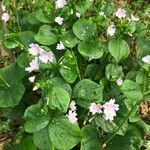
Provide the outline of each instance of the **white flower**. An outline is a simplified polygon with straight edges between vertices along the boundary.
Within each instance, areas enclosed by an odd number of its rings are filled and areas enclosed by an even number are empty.
[[[80,18],[81,14],[78,12],[76,12],[76,17]]]
[[[3,21],[6,22],[10,19],[10,17],[8,13],[3,13],[1,18],[2,18]]]
[[[121,8],[119,8],[116,13],[116,15],[119,19],[127,17],[126,16],[126,10]]]
[[[76,123],[78,119],[77,118],[77,113],[74,111],[69,110],[69,114],[68,112],[67,116],[69,120],[72,124]]]
[[[35,70],[38,70],[39,68],[39,63],[37,58],[35,58],[35,59],[31,61],[29,65],[31,66],[28,67],[24,69],[30,73]]]
[[[33,87],[33,91],[35,91],[39,88],[36,86],[35,86]]]
[[[2,11],[6,11],[6,6],[2,4],[1,5]]]
[[[122,85],[123,81],[121,78],[118,78],[116,81],[117,85],[120,86]]]
[[[134,21],[139,21],[139,17],[137,16],[133,16],[135,15],[131,14],[131,20]]]
[[[115,30],[115,25],[114,24],[110,24],[112,25],[108,26],[107,30],[107,34],[111,36],[113,36],[115,34],[116,28]]]
[[[143,62],[149,64],[150,64],[150,55],[146,55],[148,56],[144,56],[142,59]]]
[[[101,113],[102,111],[101,110],[102,106],[99,104],[97,104],[93,102],[93,104],[92,102],[89,108],[89,110],[92,114],[93,115],[97,113]]]
[[[35,80],[35,76],[31,76],[33,77],[29,77],[29,81],[33,83]]]
[[[61,42],[57,44],[56,48],[57,50],[61,50],[65,49],[65,48],[62,42],[60,41]]]
[[[105,117],[106,120],[108,120],[112,121],[114,118],[115,115],[116,117],[116,111],[120,110],[119,109],[119,105],[117,104],[115,104],[115,99],[112,99],[108,102],[107,102],[103,105]]]
[[[58,8],[62,8],[67,4],[66,0],[57,0],[55,1],[56,9]]]
[[[37,44],[32,43],[30,44],[29,45],[30,48],[28,50],[30,54],[35,56],[39,54],[43,51],[45,51]]]
[[[100,14],[98,15],[106,17],[103,11],[102,11],[98,13]]]
[[[43,51],[40,55],[39,58],[39,60],[42,60],[40,61],[44,63],[51,62],[53,61],[53,54],[50,52]]]
[[[75,101],[72,101],[70,104],[69,108],[73,111],[76,111],[76,105]]]
[[[64,19],[58,16],[58,17],[55,18],[55,22],[59,24],[60,25],[64,24],[63,23],[63,21]]]

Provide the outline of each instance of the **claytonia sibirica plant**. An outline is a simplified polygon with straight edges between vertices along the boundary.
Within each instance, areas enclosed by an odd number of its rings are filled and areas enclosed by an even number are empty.
[[[15,1],[7,0],[3,0],[0,4],[0,13],[1,17],[0,24],[0,55],[0,133],[4,139],[10,138],[6,145],[6,149],[51,150],[133,150],[147,149],[150,127],[150,121],[147,115],[150,109],[143,109],[149,107],[150,93],[150,52],[149,45],[150,41],[149,36],[149,12],[148,1],[94,0],[36,0],[32,1],[28,0],[19,0]]]

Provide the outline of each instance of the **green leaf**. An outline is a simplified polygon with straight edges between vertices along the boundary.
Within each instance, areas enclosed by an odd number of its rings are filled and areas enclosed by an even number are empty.
[[[73,31],[76,36],[81,40],[87,40],[93,36],[94,36],[94,33],[95,27],[91,20],[81,19],[80,19],[74,23],[73,27]]]
[[[128,99],[135,100],[136,102],[142,100],[143,96],[143,92],[142,94],[140,87],[134,82],[130,80],[124,80],[123,84],[121,88],[121,90],[123,93]]]
[[[70,50],[66,51],[66,52],[63,58],[59,64],[60,66],[59,71],[62,76],[64,79],[65,80],[69,83],[74,83],[78,76],[78,67],[76,58],[73,52],[74,51],[69,51]]]
[[[50,21],[46,16],[42,10],[38,10],[35,14],[35,15],[38,21],[39,20],[41,22],[46,23],[50,23]]]
[[[72,91],[72,90],[70,86],[66,81],[61,78],[57,77],[53,78],[51,78],[50,81],[52,85],[58,87],[62,88],[68,92],[71,97]]]
[[[51,26],[47,25],[44,25],[40,27],[39,31],[35,36],[35,40],[41,44],[46,45],[51,45],[57,42],[57,36],[56,35],[52,30]]]
[[[117,64],[110,63],[112,64],[108,64],[105,71],[106,77],[107,79],[111,81],[115,81],[119,78],[121,78],[125,75],[123,75],[122,67],[117,65]]]
[[[65,46],[71,48],[75,47],[79,41],[75,36],[71,30],[67,31],[60,37],[60,39]]]
[[[20,83],[17,83],[12,85],[6,89],[0,89],[0,107],[12,107],[18,104],[20,101],[25,91],[25,90],[24,86]]]
[[[1,86],[0,93],[0,107],[12,107],[18,104],[20,101],[23,95],[25,90],[24,86],[20,83],[18,82],[24,77],[25,73],[24,69],[20,68],[19,66],[15,64],[12,64],[8,66],[1,69],[0,70],[0,81],[1,79],[0,88]]]
[[[79,105],[86,108],[89,107],[90,103],[93,102],[102,102],[103,100],[103,86],[100,85],[88,79],[83,79],[85,80],[82,80],[75,85],[73,92],[73,96],[76,101],[78,104]]]
[[[79,53],[84,56],[84,57],[90,61],[93,59],[97,59],[102,57],[103,55],[103,51],[102,46],[100,42],[96,40],[92,40],[88,41],[84,41],[79,43],[78,48]]]
[[[87,125],[83,127],[81,131],[82,131],[81,135],[82,134],[81,146],[81,150],[101,150],[102,148],[102,147],[99,137],[99,133],[96,128],[90,125]]]
[[[113,39],[109,42],[108,49],[110,53],[116,60],[118,62],[125,59],[126,58],[127,58],[130,53],[129,46],[127,42],[121,39]]]
[[[70,99],[69,93],[64,89],[59,87],[52,87],[52,91],[51,91],[49,104],[48,104],[51,109],[53,109],[58,108],[60,111],[65,112],[67,111],[69,105]]]
[[[72,149],[75,146],[80,142],[81,138],[81,132],[79,126],[76,124],[71,124],[68,120],[67,118],[61,117],[62,118],[58,118],[51,123],[50,122],[49,129],[49,133],[50,139],[54,145],[57,149],[66,150]]]
[[[49,122],[49,118],[44,109],[40,109],[42,108],[37,104],[36,105],[32,105],[27,108],[24,115],[26,121],[24,125],[25,131],[31,133],[36,132],[44,128]]]
[[[38,131],[33,133],[33,139],[36,146],[41,150],[52,150],[52,144],[50,140],[50,138],[48,132],[48,128],[46,127]]]
[[[28,22],[31,24],[35,25],[40,23],[40,21],[36,18],[35,13],[36,12],[33,12],[29,14],[28,17]]]
[[[138,130],[135,127],[131,126],[128,129],[128,130],[125,136],[121,136],[117,135],[107,144],[107,149],[112,150],[139,150],[141,148],[142,144],[142,140]]]
[[[123,116],[119,116],[116,118],[115,118],[113,122],[111,122],[107,120],[105,120],[105,118],[100,115],[99,115],[95,117],[95,121],[97,125],[101,127],[105,132],[109,133],[113,133],[119,128],[120,128],[118,132],[115,134],[123,135],[125,134],[128,127],[128,119],[125,121],[123,125],[122,124],[125,119],[125,117]],[[121,124],[121,129],[120,127]]]
[[[80,0],[75,6],[76,10],[81,14],[87,13],[85,12],[89,9],[93,2],[93,0],[88,1],[90,0]]]

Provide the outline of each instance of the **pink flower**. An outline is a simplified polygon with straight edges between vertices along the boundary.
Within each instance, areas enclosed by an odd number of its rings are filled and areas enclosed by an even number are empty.
[[[115,34],[116,28],[115,30],[115,25],[114,24],[110,24],[112,25],[108,26],[107,30],[107,34],[111,36],[113,36]]]
[[[66,0],[56,0],[55,4],[56,6],[56,10],[58,8],[62,8],[67,4]]]
[[[3,21],[6,22],[10,19],[10,17],[8,13],[3,13],[1,18],[2,18]]]
[[[116,15],[119,19],[127,17],[126,16],[126,10],[121,8],[119,8],[116,13]]]
[[[6,6],[2,4],[1,5],[2,11],[6,11]]]
[[[69,120],[72,124],[76,123],[78,119],[77,118],[77,113],[74,111],[69,110],[69,114],[68,112],[67,116]]]
[[[50,52],[43,51],[40,55],[39,58],[39,60],[42,60],[40,61],[44,63],[51,62],[53,61],[53,54]]]
[[[39,63],[37,58],[36,58],[30,62],[30,67],[25,68],[25,70],[29,72],[29,73],[35,70],[38,70],[39,68]]]
[[[76,17],[80,18],[81,14],[78,12],[76,12]]]
[[[72,101],[70,104],[69,109],[70,107],[71,111],[76,111],[76,105],[75,101]]]
[[[58,17],[55,18],[55,22],[59,24],[60,25],[64,24],[63,23],[63,18],[62,18],[58,16]]]
[[[144,56],[142,59],[143,62],[149,64],[150,64],[150,55],[146,55],[148,56]]]
[[[105,117],[106,120],[108,120],[112,121],[114,118],[115,115],[116,117],[116,111],[120,110],[119,109],[119,105],[117,104],[115,104],[115,99],[112,99],[108,102],[107,102],[103,105]]]
[[[121,78],[118,78],[116,81],[117,85],[120,86],[122,85],[123,81]]]
[[[97,113],[101,113],[102,111],[101,110],[102,106],[99,104],[97,104],[93,102],[93,104],[92,102],[89,108],[89,110],[92,114],[93,115]]]
[[[39,48],[41,47],[37,44],[32,43],[30,44],[29,45],[30,48],[28,50],[30,54],[36,56],[42,52],[43,51],[45,51],[41,48]]]
[[[35,76],[31,76],[33,77],[29,77],[29,80],[32,84],[35,80]]]
[[[56,48],[57,50],[61,50],[65,49],[65,48],[62,42],[60,41],[61,42],[57,44]]]

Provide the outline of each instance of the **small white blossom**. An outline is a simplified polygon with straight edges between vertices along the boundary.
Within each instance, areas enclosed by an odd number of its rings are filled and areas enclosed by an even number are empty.
[[[1,5],[2,11],[6,11],[6,6],[2,4]]]
[[[50,52],[49,52],[44,51],[40,54],[39,59],[42,63],[46,63],[54,61],[53,60],[53,54]]]
[[[106,120],[108,120],[112,121],[116,115],[116,111],[120,110],[119,109],[119,105],[117,104],[115,104],[115,99],[112,99],[108,102],[107,102],[103,105],[105,117]]]
[[[120,78],[116,80],[117,85],[120,86],[121,86],[123,82],[124,81]]]
[[[115,33],[116,29],[114,24],[110,24],[112,25],[108,26],[107,30],[107,34],[111,36],[113,36]]]
[[[64,19],[58,16],[58,17],[55,18],[55,22],[59,24],[60,25],[64,24],[63,23],[63,21]]]
[[[69,120],[72,124],[76,123],[78,119],[77,118],[77,113],[74,111],[69,110],[69,114],[68,112],[67,116]]]
[[[1,18],[2,18],[3,21],[6,22],[10,19],[10,17],[8,13],[3,13]]]
[[[33,87],[33,91],[35,91],[39,88],[36,86],[35,86]]]
[[[61,42],[57,44],[56,48],[57,50],[61,50],[65,49],[65,48],[62,42],[60,41]]]
[[[102,111],[101,110],[102,106],[99,104],[97,104],[93,102],[93,104],[92,102],[89,108],[89,110],[92,114],[93,115],[97,113],[101,113]]]
[[[30,44],[29,45],[30,48],[28,50],[30,54],[36,56],[42,52],[43,51],[45,51],[37,44],[32,43]]]
[[[32,84],[35,80],[35,76],[31,76],[33,77],[29,77],[29,80]]]
[[[139,21],[139,17],[137,16],[133,16],[135,15],[131,14],[131,20],[137,22],[135,21]]]
[[[81,14],[78,12],[76,12],[76,17],[80,18]]]
[[[126,16],[126,10],[121,8],[119,8],[116,13],[116,15],[115,13],[116,17],[120,18],[119,19],[127,17]]]
[[[72,101],[70,104],[69,108],[73,111],[76,111],[76,105],[75,101]]]
[[[35,59],[31,61],[29,65],[31,66],[28,67],[24,69],[30,73],[35,70],[38,70],[39,68],[39,63],[37,58],[35,58]]]
[[[66,0],[57,0],[55,1],[56,9],[58,8],[62,8],[67,4]]]
[[[146,55],[148,56],[144,56],[142,59],[143,62],[149,64],[150,64],[150,55]]]

